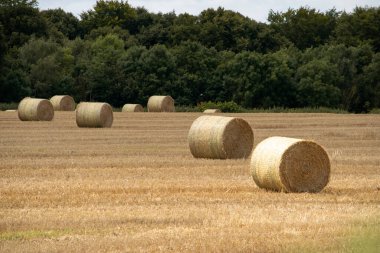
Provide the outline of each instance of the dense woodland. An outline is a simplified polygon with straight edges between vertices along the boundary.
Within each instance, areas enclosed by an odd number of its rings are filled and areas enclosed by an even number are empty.
[[[98,1],[92,9],[82,13],[79,18],[61,9],[39,10],[37,0],[1,0],[0,5],[0,102],[17,102],[25,96],[48,98],[56,94],[72,94],[77,101],[105,101],[118,107],[128,102],[145,104],[149,96],[156,94],[169,94],[176,100],[176,104],[193,106],[203,101],[233,101],[246,108],[295,107],[331,107],[357,112],[367,112],[375,107],[380,107],[380,8],[358,7],[348,13],[333,9],[326,12],[307,7],[280,12],[269,12],[267,23],[261,23],[235,12],[221,8],[204,10],[197,16],[187,14],[165,13],[152,13],[141,7],[135,7],[124,1]]]

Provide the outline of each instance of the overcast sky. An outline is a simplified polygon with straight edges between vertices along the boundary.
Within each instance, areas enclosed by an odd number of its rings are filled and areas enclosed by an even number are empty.
[[[216,8],[220,6],[226,9],[233,10],[258,21],[265,22],[270,9],[277,11],[285,11],[289,8],[298,8],[302,6],[308,6],[323,11],[331,9],[335,7],[339,12],[343,10],[350,12],[357,6],[380,6],[380,0],[294,0],[138,0],[129,0],[128,3],[134,7],[140,6],[144,6],[148,11],[157,13],[158,12],[166,13],[174,10],[176,14],[184,13],[186,12],[194,15],[198,15],[202,11],[208,8]],[[56,8],[61,8],[78,16],[79,14],[92,8],[96,2],[96,0],[61,0],[57,1],[47,0],[39,0],[39,6],[41,10]]]

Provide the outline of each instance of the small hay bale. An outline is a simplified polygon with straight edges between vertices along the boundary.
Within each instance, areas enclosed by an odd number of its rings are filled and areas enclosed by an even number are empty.
[[[151,96],[148,101],[147,105],[149,113],[150,112],[173,112],[175,111],[174,100],[171,96]]]
[[[196,158],[228,159],[232,159],[247,158],[251,153],[253,145],[253,131],[249,124],[244,120],[239,118],[218,116],[201,116],[193,122],[188,135],[188,141],[191,153]]]
[[[54,115],[54,110],[52,105],[50,101],[46,99],[40,99],[27,97],[20,101],[20,102],[18,106],[18,116],[21,121],[50,121],[53,119]]]
[[[50,100],[52,104],[55,111],[74,111],[75,109],[75,103],[74,99],[70,96],[66,95],[55,95],[57,96],[53,96]]]
[[[221,113],[221,110],[219,109],[206,109],[206,111],[205,109],[203,113],[208,113],[210,114],[215,113]]]
[[[76,109],[76,122],[78,127],[82,127],[99,128],[111,127],[113,122],[113,112],[112,108],[108,103],[88,102],[81,102]]]
[[[16,112],[18,110],[11,109],[7,109],[9,110],[5,110],[5,112]]]
[[[125,104],[122,109],[122,112],[144,112],[144,108],[139,104]]]
[[[271,137],[266,139],[257,145],[253,152],[251,160],[251,170],[252,176],[258,187],[277,191],[292,192],[320,192],[328,183],[330,175],[330,162],[327,154],[323,147],[312,141],[283,137]]]

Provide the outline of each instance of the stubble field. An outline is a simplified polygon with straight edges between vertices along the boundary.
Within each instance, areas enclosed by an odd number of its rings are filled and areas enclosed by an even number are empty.
[[[246,119],[254,130],[255,145],[265,138],[271,136],[283,136],[312,139],[325,147],[331,159],[332,171],[329,185],[319,194],[289,194],[266,191],[257,187],[250,176],[249,160],[209,160],[193,158],[187,145],[187,134],[193,120],[199,117],[201,113],[114,113],[114,123],[111,129],[81,129],[76,126],[74,112],[56,112],[53,122],[20,122],[16,112],[0,112],[0,252],[97,252],[101,251],[128,252],[261,252],[313,251],[350,252],[356,237],[366,233],[375,237],[375,242],[379,242],[378,233],[367,233],[368,229],[380,233],[380,115],[290,114],[229,114]]]

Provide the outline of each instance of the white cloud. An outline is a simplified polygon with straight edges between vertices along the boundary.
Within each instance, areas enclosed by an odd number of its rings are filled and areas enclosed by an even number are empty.
[[[194,15],[198,15],[202,11],[208,8],[213,8],[222,7],[226,9],[233,10],[258,21],[265,22],[270,9],[276,11],[285,11],[289,8],[298,8],[302,6],[308,6],[323,11],[331,9],[335,7],[338,11],[343,10],[350,12],[357,6],[380,6],[380,0],[335,0],[330,1],[326,0],[253,0],[183,0],[129,0],[128,3],[135,7],[139,6],[143,6],[150,11],[155,13],[160,12],[166,13],[174,10],[177,14],[186,12]],[[43,0],[39,0],[39,5],[41,9],[56,8],[60,7],[66,11],[68,11],[78,15],[84,11],[91,9],[95,4],[97,0],[63,0],[59,1]]]

